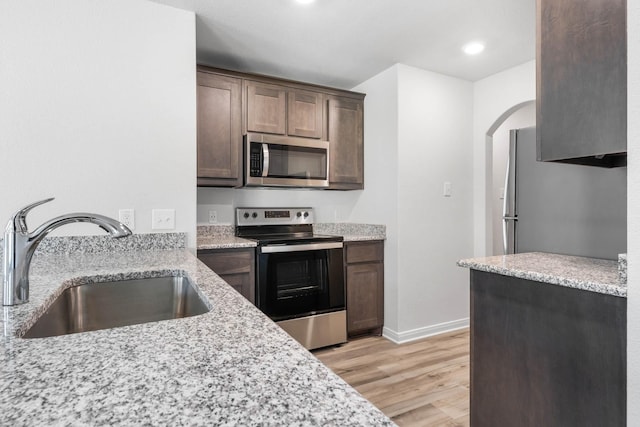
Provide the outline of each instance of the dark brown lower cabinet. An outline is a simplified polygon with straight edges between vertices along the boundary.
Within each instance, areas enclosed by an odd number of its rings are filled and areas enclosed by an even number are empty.
[[[492,426],[626,426],[626,299],[614,296],[472,270],[471,277],[471,425],[475,427]]]
[[[197,254],[198,258],[241,294],[251,302],[255,304],[255,276],[254,272],[255,258],[255,248],[240,248],[238,249],[229,249],[199,250]]]
[[[384,322],[384,243],[380,241],[368,241],[364,242],[345,242],[345,257],[347,304],[347,331],[349,336],[372,334],[381,335]]]

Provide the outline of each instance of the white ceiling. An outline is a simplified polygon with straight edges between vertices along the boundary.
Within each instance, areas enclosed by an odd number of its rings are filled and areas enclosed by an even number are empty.
[[[349,89],[396,63],[400,63],[474,81],[535,58],[535,0],[317,0],[311,5],[301,5],[292,0],[153,0],[161,3],[192,11],[197,15],[197,59],[199,63],[236,70],[277,76],[313,83]],[[467,56],[461,50],[462,45],[472,40],[480,40],[486,44],[485,52],[476,56]]]

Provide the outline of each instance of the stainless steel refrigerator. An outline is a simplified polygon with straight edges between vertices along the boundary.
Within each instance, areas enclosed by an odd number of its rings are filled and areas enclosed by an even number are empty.
[[[617,260],[617,254],[626,252],[626,168],[608,168],[536,161],[536,128],[511,129],[503,208],[503,248],[507,254],[537,251]]]

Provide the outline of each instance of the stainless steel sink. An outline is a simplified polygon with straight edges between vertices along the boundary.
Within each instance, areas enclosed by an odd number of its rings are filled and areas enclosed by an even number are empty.
[[[210,310],[198,294],[188,278],[183,276],[170,276],[154,278],[85,284],[66,289],[52,304],[48,309],[25,334],[22,338],[39,338],[90,331],[193,316],[205,313]]]

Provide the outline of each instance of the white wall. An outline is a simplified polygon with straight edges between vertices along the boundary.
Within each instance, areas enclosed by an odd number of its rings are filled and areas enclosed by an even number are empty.
[[[397,189],[398,159],[398,66],[395,65],[357,86],[354,90],[366,93],[364,123],[365,147],[365,190],[359,194],[349,221],[356,222],[386,224],[386,230],[384,274],[385,280],[385,327],[394,331],[398,330],[400,308],[398,298],[400,285],[398,275],[398,249],[399,245],[398,234],[398,193]]]
[[[640,124],[638,120],[640,116],[640,0],[629,0],[627,4],[627,18],[628,40],[627,50],[628,106],[628,130],[627,208],[628,212],[627,231],[628,263],[627,338],[627,413],[629,426],[636,426],[640,424],[640,272]]]
[[[506,112],[511,108],[521,103],[535,99],[536,93],[535,60],[488,77],[474,83],[473,108],[474,113],[473,122],[473,184],[474,256],[482,256],[489,255],[492,250],[490,239],[487,234],[491,229],[491,218],[488,214],[490,203],[490,193],[486,191],[487,185],[491,179],[491,160],[491,149],[486,140],[487,133],[494,123]]]
[[[491,146],[492,155],[491,208],[491,220],[492,252],[487,255],[500,255],[504,254],[502,232],[503,200],[507,159],[508,158],[510,137],[510,130],[535,126],[536,122],[536,107],[534,102],[524,106],[515,112],[500,125],[493,134]]]
[[[423,336],[449,327],[441,324],[468,319],[468,271],[456,266],[456,260],[472,256],[472,154],[473,86],[470,82],[406,66],[400,64],[398,76],[399,88],[398,236],[399,331],[401,339]],[[452,184],[452,197],[443,197],[444,181]]]
[[[2,195],[0,202],[0,220],[5,222],[15,210],[33,201],[55,195],[56,200],[33,211],[28,222],[33,227],[56,215],[77,211],[94,212],[117,218],[119,208],[135,208],[137,233],[151,232],[151,208],[172,208],[176,210],[176,230],[190,233],[190,246],[195,247],[196,186],[195,71],[195,18],[193,13],[142,0],[114,0],[107,2],[95,0],[62,0],[53,2],[42,0],[10,1],[2,0],[0,18],[0,144]],[[61,227],[59,234],[103,234],[101,230],[91,224]]]
[[[363,191],[337,191],[293,189],[276,189],[262,188],[258,189],[248,188],[235,189],[215,188],[206,188],[202,187],[197,189],[197,222],[201,225],[209,225],[209,218],[208,211],[213,210],[217,212],[218,224],[235,224],[235,207],[314,207],[316,215],[316,222],[346,222],[350,220],[355,204]]]

